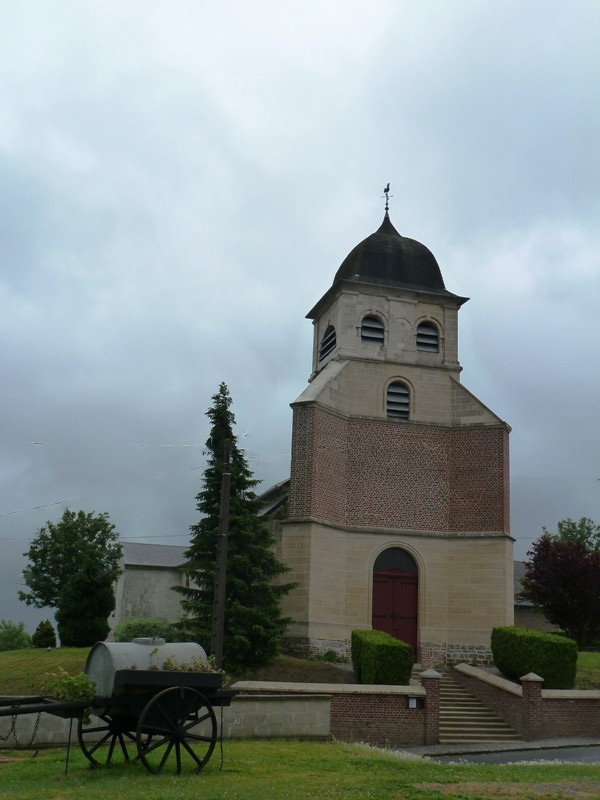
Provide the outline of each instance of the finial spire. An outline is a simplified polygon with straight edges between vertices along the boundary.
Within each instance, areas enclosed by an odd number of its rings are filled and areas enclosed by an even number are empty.
[[[385,209],[386,215],[389,211],[389,208],[390,186],[389,182],[388,182],[384,190],[385,200],[386,200],[385,205]]]

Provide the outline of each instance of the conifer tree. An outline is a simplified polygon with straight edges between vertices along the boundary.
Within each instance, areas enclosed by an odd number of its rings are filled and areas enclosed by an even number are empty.
[[[232,400],[227,386],[222,382],[207,413],[212,425],[207,443],[208,464],[204,473],[202,489],[196,498],[198,511],[203,515],[200,521],[191,527],[191,544],[186,553],[192,586],[174,588],[182,594],[181,604],[186,616],[182,624],[204,648],[209,649],[211,633],[224,449],[228,439],[231,443],[231,490],[230,494],[224,634],[224,666],[228,671],[242,673],[245,669],[263,664],[276,655],[280,636],[284,633],[291,620],[282,616],[280,600],[294,585],[276,580],[289,570],[275,556],[273,551],[274,537],[259,515],[261,502],[253,490],[259,481],[254,479],[242,451],[238,449],[233,430],[235,421],[231,406]]]

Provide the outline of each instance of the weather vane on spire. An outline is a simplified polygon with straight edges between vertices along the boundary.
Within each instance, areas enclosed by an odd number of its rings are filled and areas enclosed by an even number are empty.
[[[384,190],[385,200],[386,200],[385,207],[386,214],[389,210],[390,185],[389,182],[388,182]]]

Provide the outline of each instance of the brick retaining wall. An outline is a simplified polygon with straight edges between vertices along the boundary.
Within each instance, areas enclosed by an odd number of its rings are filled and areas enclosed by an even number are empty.
[[[359,741],[382,747],[396,747],[402,745],[418,745],[425,743],[425,708],[408,708],[407,695],[395,695],[385,694],[375,695],[347,694],[338,694],[331,697],[331,734],[336,739],[346,741]]]
[[[461,663],[454,668],[454,676],[461,685],[484,703],[487,707],[495,709],[499,714],[519,735],[523,735],[522,692],[520,686],[498,676],[494,676],[483,670]]]
[[[286,703],[290,697],[307,694],[326,695],[330,700],[330,733],[334,738],[345,741],[360,741],[379,746],[395,747],[405,745],[427,743],[428,732],[438,740],[439,713],[439,677],[431,679],[431,685],[428,691],[422,686],[385,686],[338,684],[314,684],[243,681],[237,683],[235,687],[244,695],[278,695],[282,704]]]
[[[600,691],[566,690],[543,690],[543,679],[534,675],[522,676],[521,685],[466,664],[455,666],[454,675],[461,684],[490,708],[494,708],[513,729],[527,740],[557,737],[594,737],[600,735]]]
[[[231,707],[223,708],[222,725],[224,738],[334,738],[346,741],[362,741],[378,746],[396,746],[437,742],[439,721],[439,678],[422,678],[423,686],[371,686],[340,684],[309,684],[242,681],[234,686],[239,693],[232,701]],[[33,747],[65,745],[68,741],[69,721],[44,713],[40,717]],[[11,717],[0,717],[0,740],[7,736],[7,741],[0,741],[0,747],[28,746],[37,721],[37,714],[18,715],[16,722],[17,743],[11,734]],[[73,721],[72,742],[77,745],[77,720]],[[216,708],[217,719],[221,725],[221,709]]]

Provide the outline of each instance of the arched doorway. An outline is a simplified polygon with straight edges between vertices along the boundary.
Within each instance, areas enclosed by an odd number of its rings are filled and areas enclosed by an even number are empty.
[[[377,558],[373,568],[372,629],[382,630],[411,645],[416,655],[417,649],[418,587],[418,570],[416,562],[407,551],[396,547],[385,549]]]

